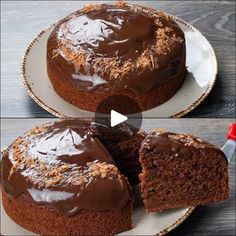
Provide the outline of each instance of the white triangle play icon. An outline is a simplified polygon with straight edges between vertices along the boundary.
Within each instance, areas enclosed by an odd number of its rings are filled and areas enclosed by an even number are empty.
[[[125,116],[113,110],[111,110],[111,127],[113,127],[127,120],[128,118]]]

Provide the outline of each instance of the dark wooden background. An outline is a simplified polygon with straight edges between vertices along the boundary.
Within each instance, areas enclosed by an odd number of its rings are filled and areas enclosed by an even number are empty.
[[[2,39],[1,52],[2,67],[1,80],[1,117],[53,117],[37,105],[28,95],[24,89],[20,79],[20,66],[22,56],[27,45],[36,34],[48,25],[76,10],[90,1],[1,1],[1,11],[2,15],[1,34]],[[219,73],[216,84],[208,98],[197,108],[192,112],[187,115],[187,117],[234,117],[235,113],[235,1],[131,1],[137,4],[158,8],[165,11],[178,16],[187,21],[198,29],[205,35],[212,45],[216,53],[219,67]]]
[[[230,196],[227,200],[217,203],[211,204],[197,208],[187,220],[168,235],[172,236],[183,236],[187,235],[196,236],[204,236],[208,235],[215,236],[228,235],[232,236],[235,235],[235,157],[229,166],[230,186]],[[143,121],[142,128],[147,131],[151,131],[156,127],[175,132],[191,133],[206,139],[221,147],[224,145],[228,126],[234,119],[144,119]],[[2,119],[1,123],[2,127],[2,137],[1,148],[7,147],[16,137],[27,131],[31,128],[41,123],[51,121],[51,119]]]

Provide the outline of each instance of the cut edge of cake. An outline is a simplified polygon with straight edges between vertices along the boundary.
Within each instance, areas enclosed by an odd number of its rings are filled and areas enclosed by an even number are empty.
[[[142,173],[140,174],[141,186],[141,194],[146,211],[151,212],[161,212],[168,209],[172,209],[202,205],[227,199],[229,194],[228,179],[228,162],[223,152],[215,146],[199,138],[192,135],[170,133],[166,132],[151,132],[144,140],[140,149],[140,160],[142,168]]]

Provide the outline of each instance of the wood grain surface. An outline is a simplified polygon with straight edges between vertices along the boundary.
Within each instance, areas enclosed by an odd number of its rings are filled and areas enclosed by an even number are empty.
[[[198,207],[193,213],[185,222],[170,233],[171,236],[183,235],[200,236],[210,235],[214,236],[229,235],[235,235],[235,157],[229,166],[230,186],[230,196],[227,200],[217,203],[210,204],[205,206]],[[231,119],[145,119],[143,121],[142,128],[147,131],[150,131],[156,128],[159,128],[175,132],[191,133],[200,137],[206,139],[222,148],[226,140],[225,138],[229,124],[234,121]],[[1,125],[2,129],[1,134],[1,148],[6,147],[18,136],[35,126],[42,123],[51,121],[56,119],[1,119]]]
[[[48,25],[78,9],[90,1],[1,1],[1,35],[2,39],[1,50],[2,71],[1,90],[1,117],[53,117],[37,105],[28,95],[23,87],[20,78],[20,66],[22,56],[27,45],[36,34]],[[234,117],[235,113],[235,1],[131,1],[134,3],[160,9],[177,16],[185,20],[201,31],[205,35],[212,45],[216,53],[218,62],[219,70],[217,81],[213,90],[207,99],[197,108],[192,112],[187,115],[187,117]]]

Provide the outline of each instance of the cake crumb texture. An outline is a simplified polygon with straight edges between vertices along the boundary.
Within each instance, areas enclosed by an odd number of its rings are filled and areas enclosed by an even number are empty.
[[[215,146],[205,141],[191,135],[167,133],[156,133],[154,132],[146,137],[142,145],[140,152],[140,160],[142,168],[142,174],[140,174],[142,198],[147,211],[152,212],[161,212],[167,209],[186,207],[201,205],[226,199],[229,193],[228,184],[228,172],[227,161],[222,151]]]

